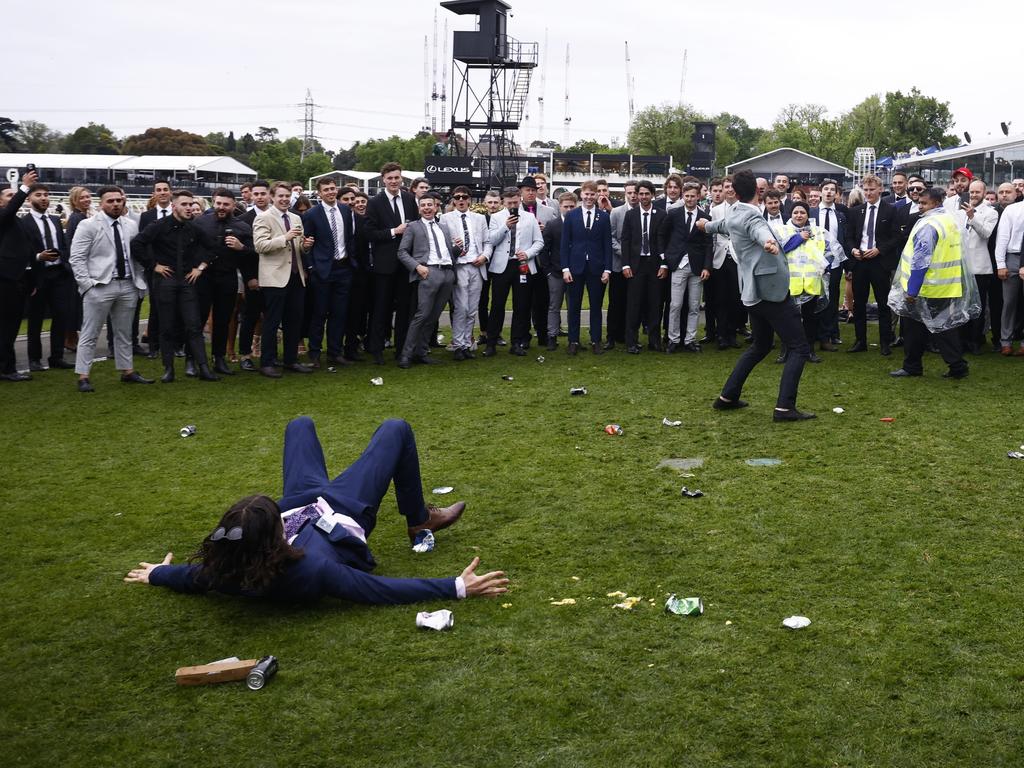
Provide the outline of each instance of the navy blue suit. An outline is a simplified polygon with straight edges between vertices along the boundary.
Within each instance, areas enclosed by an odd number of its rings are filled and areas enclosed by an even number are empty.
[[[334,511],[354,518],[369,537],[375,525],[377,509],[393,478],[400,513],[404,515],[410,527],[427,521],[420,478],[418,455],[411,426],[401,420],[387,420],[380,426],[359,459],[334,480],[329,482],[323,452],[311,419],[302,416],[290,422],[286,430],[284,453],[284,496],[278,504],[285,511],[307,505],[322,496]],[[305,552],[305,557],[293,564],[263,592],[256,595],[228,585],[217,590],[229,594],[245,594],[291,604],[311,603],[325,596],[370,604],[401,604],[434,599],[452,599],[458,596],[454,578],[392,578],[373,576],[366,572],[376,565],[367,545],[337,525],[329,535],[307,520],[300,529],[292,544]],[[197,580],[199,565],[169,565],[155,568],[149,577],[151,585],[166,586],[180,592],[201,593],[209,589]]]
[[[331,229],[327,211],[323,205],[317,205],[309,209],[302,217],[305,234],[314,238],[314,244],[308,256],[307,270],[310,276],[310,289],[314,300],[309,335],[309,354],[311,359],[318,360],[321,354],[325,321],[327,326],[327,355],[332,358],[341,357],[343,350],[343,343],[356,251],[355,235],[353,230],[351,208],[339,202],[336,213],[336,227],[344,242],[345,258],[339,260],[335,258],[335,239]]]
[[[590,306],[590,339],[592,344],[599,344],[602,337],[602,308],[605,285],[602,281],[602,274],[612,270],[612,243],[610,215],[595,206],[592,210],[594,216],[589,231],[585,223],[583,206],[568,212],[563,222],[560,249],[560,259],[563,270],[568,269],[574,281],[567,286],[568,300],[568,343],[579,343],[580,331],[580,317],[583,292],[586,287]]]

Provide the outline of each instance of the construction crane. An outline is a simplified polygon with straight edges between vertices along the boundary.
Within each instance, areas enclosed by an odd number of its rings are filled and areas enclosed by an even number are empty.
[[[635,82],[631,74],[631,62],[629,52],[628,40],[625,43],[625,58],[626,78],[628,105],[629,124],[631,127],[634,119],[635,87]]]
[[[683,56],[678,105],[681,107],[684,105],[685,87],[687,72],[687,60],[688,52],[685,48]]]
[[[435,9],[434,17],[433,38],[433,53],[432,76],[431,107],[431,113],[430,128],[431,132],[436,132],[436,122],[437,102],[439,97],[437,85],[437,55],[438,35],[437,10]]]
[[[422,130],[426,131],[430,130],[430,84],[429,59],[428,36],[424,34],[423,57],[424,66],[423,81],[424,105],[424,120]]]
[[[540,75],[541,76],[539,94],[537,98],[538,106],[538,133],[537,138],[542,141],[545,141],[544,130],[544,104],[546,84],[546,75],[548,56],[548,30],[546,27],[544,40],[543,57]]]
[[[448,57],[448,22],[446,17],[444,24],[444,33],[443,42],[441,90],[440,95],[440,117],[442,122],[441,127],[443,132],[449,124],[446,103],[447,97]]]
[[[569,145],[570,129],[571,118],[570,113],[569,83],[570,63],[570,44],[567,43],[566,47],[565,70],[565,86],[564,109],[564,126],[563,149]]]

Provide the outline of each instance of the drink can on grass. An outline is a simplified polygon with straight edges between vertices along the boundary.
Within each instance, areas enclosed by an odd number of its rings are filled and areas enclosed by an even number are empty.
[[[704,610],[704,605],[702,599],[698,597],[679,598],[674,594],[667,599],[665,606],[665,610],[670,613],[683,616],[699,616],[703,614]]]
[[[248,674],[246,678],[246,684],[249,689],[254,690],[260,690],[275,676],[278,670],[278,661],[275,656],[271,655],[262,658],[259,662]]]
[[[182,427],[179,431],[179,433],[182,438],[186,438],[192,436],[196,434],[196,425],[187,425]]]

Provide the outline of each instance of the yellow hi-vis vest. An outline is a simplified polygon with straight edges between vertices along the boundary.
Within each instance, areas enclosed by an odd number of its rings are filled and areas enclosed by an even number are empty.
[[[905,292],[908,287],[914,248],[914,237],[924,227],[932,227],[939,236],[919,294],[923,298],[957,298],[962,296],[963,263],[960,231],[954,218],[949,213],[941,213],[920,218],[916,223],[902,252],[899,268],[900,285]]]
[[[786,254],[790,278],[789,291],[792,296],[807,295],[820,296],[823,292],[822,275],[828,265],[825,253],[827,244],[823,230],[811,227],[812,238],[803,242],[799,247]],[[795,226],[787,225],[784,229],[785,241],[800,231]]]

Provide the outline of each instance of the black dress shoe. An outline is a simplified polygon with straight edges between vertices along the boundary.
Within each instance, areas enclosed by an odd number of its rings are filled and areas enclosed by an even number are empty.
[[[121,380],[123,383],[142,384],[151,384],[155,383],[155,380],[146,378],[142,376],[136,371],[131,371],[133,372],[121,375]]]
[[[221,377],[212,372],[207,364],[201,364],[199,367],[198,378],[203,381],[220,381]]]
[[[615,341],[608,338],[603,345],[603,350],[611,350],[615,348]]]
[[[146,353],[145,357],[150,360],[154,360],[160,358],[161,354],[158,349],[152,349]]]
[[[231,370],[224,357],[216,357],[213,370],[217,373],[223,375],[235,375],[234,371]]]
[[[384,362],[383,354],[379,352],[375,352],[373,355],[373,360],[376,365],[385,365],[385,360]]]
[[[461,349],[457,349],[453,354],[453,360],[458,361],[463,361],[466,359],[466,355],[465,351]]]
[[[782,410],[775,409],[773,413],[773,421],[778,422],[787,422],[807,420],[816,418],[816,414],[807,412],[803,412],[795,408],[792,409]]]
[[[469,360],[471,359],[475,359],[476,355],[472,350],[468,349],[464,351],[464,355],[465,359]]]
[[[747,407],[749,403],[741,399],[730,401],[724,400],[720,397],[714,401],[712,407],[716,410],[734,410]]]
[[[30,372],[42,372],[48,369],[42,365],[41,361],[33,360],[29,362],[29,368]]]
[[[173,383],[175,380],[175,374],[174,365],[165,366],[163,375],[161,376],[160,381],[165,384],[169,383]]]
[[[189,377],[196,377],[197,373],[196,367],[193,358],[187,358],[185,366],[185,375]]]
[[[903,368],[902,368],[889,372],[890,376],[895,378],[910,377],[917,377],[923,375],[920,373],[910,372]]]
[[[74,369],[74,364],[61,358],[49,359],[49,367],[52,369]]]
[[[904,340],[902,336],[897,336],[892,342],[891,346],[897,348],[904,346]]]
[[[688,352],[694,353],[698,353],[702,352],[702,348],[700,346],[697,342],[691,342],[683,345],[683,349]]]
[[[497,346],[507,346],[507,343],[505,339],[499,336],[496,343]]]
[[[175,357],[180,358],[186,357],[186,354],[184,350],[180,348],[175,350],[174,355]]]
[[[525,356],[526,352],[525,348],[520,344],[513,344],[510,348],[510,354],[517,356]]]
[[[824,340],[820,342],[820,347],[821,351],[829,352],[833,352],[837,351],[834,344],[829,340]]]
[[[555,351],[558,346],[556,338],[553,337],[548,340],[546,347],[548,351]]]
[[[81,378],[78,380],[77,387],[78,391],[82,393],[90,393],[96,391],[88,378]]]
[[[707,335],[704,336],[704,337],[698,340],[698,343],[704,345],[702,344],[707,344],[711,343],[713,339]]]
[[[567,349],[567,354],[571,356],[576,356],[579,348],[579,344],[574,342],[569,342]]]
[[[264,376],[270,378],[278,379],[282,377],[282,373],[272,366],[264,366],[259,368],[259,373]]]
[[[9,373],[0,375],[0,380],[15,382],[29,381],[32,380],[32,375],[16,371]]]
[[[955,372],[952,370],[948,370],[942,374],[942,377],[948,379],[962,379],[967,378],[969,374],[968,370],[957,371]]]
[[[777,364],[781,364],[785,363],[788,357],[788,353],[784,351],[778,355],[774,362]]]
[[[357,351],[353,351],[345,354],[344,358],[347,362],[352,363],[362,362],[364,359]]]
[[[822,363],[822,358],[815,353],[816,352],[811,351],[808,357],[808,362],[813,363]]]
[[[883,356],[891,356],[891,348],[889,343],[880,343],[880,354]]]
[[[329,355],[328,358],[329,361],[337,366],[346,367],[354,365],[354,362],[341,355]]]
[[[603,349],[601,344],[597,343],[592,343],[591,346],[592,353],[595,355],[600,355],[604,353],[604,349]]]
[[[411,367],[412,363],[408,358],[402,357],[398,357],[396,361],[398,367],[403,369],[407,369]]]
[[[413,363],[421,365],[436,365],[441,364],[441,361],[430,357],[427,355],[422,356],[411,359]]]
[[[866,342],[858,340],[848,351],[848,353],[866,352],[868,348]]]
[[[626,350],[628,354],[639,355],[643,349],[637,343],[633,345],[629,345]]]
[[[662,345],[657,342],[648,342],[648,350],[655,352],[662,352]]]
[[[485,357],[492,357],[496,355],[496,349],[495,345],[487,344],[482,354]]]
[[[259,368],[256,365],[251,358],[244,358],[239,363],[241,370],[249,372],[258,372]]]
[[[836,346],[842,345],[843,343],[841,337],[837,336],[830,338],[831,343]]]
[[[680,346],[677,342],[669,342],[666,347],[666,354],[675,354],[678,350]]]
[[[296,362],[282,366],[284,369],[295,373],[310,374],[315,370],[309,366]]]

